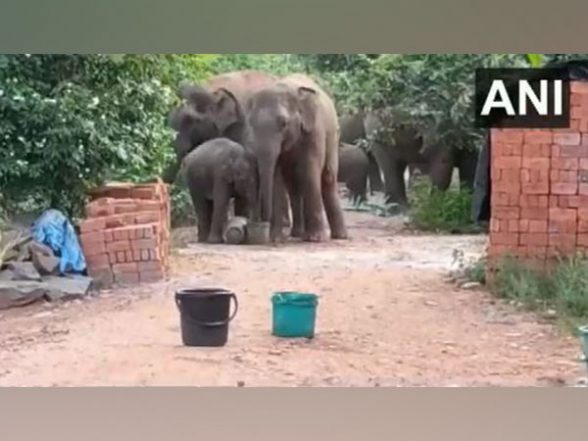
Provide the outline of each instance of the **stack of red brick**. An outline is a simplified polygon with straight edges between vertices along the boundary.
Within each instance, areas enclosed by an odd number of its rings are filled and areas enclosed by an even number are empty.
[[[89,274],[103,287],[108,287],[114,283],[125,284],[135,284],[141,282],[153,282],[163,279],[168,271],[170,227],[170,207],[168,187],[159,180],[156,184],[135,185],[129,184],[109,184],[90,193],[91,199],[86,208],[86,218],[80,225],[82,246],[87,262]]]
[[[567,129],[535,130],[525,129],[493,130],[491,134],[491,174],[492,190],[491,201],[492,207],[489,254],[492,259],[507,253],[531,261],[542,269],[551,258],[588,250],[588,83],[571,82],[571,127]]]

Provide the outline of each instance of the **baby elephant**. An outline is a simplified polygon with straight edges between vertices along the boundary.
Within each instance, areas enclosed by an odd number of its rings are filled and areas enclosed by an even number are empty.
[[[221,243],[223,230],[228,217],[229,205],[233,197],[235,215],[251,218],[255,215],[258,197],[258,175],[255,155],[240,144],[226,138],[216,138],[205,142],[186,156],[182,162],[182,173],[189,189],[198,220],[198,242]]]
[[[345,183],[350,193],[350,198],[354,203],[366,201],[366,190],[370,165],[368,156],[364,150],[354,145],[345,143],[341,143],[339,149],[339,159],[338,182]]]

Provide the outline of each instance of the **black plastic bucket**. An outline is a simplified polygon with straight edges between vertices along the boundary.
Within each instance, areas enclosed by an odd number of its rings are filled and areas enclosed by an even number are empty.
[[[229,323],[236,315],[238,308],[237,296],[233,292],[219,288],[201,288],[199,289],[187,289],[176,292],[175,299],[180,313],[182,341],[184,345],[189,346],[220,347],[225,345],[228,339],[228,331]],[[231,298],[235,303],[234,313],[230,314]]]

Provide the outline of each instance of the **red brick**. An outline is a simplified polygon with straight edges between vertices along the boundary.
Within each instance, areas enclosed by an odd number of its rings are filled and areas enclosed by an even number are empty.
[[[519,195],[506,192],[494,192],[491,196],[491,208],[497,207],[504,206],[517,206],[519,203]]]
[[[148,212],[137,213],[135,216],[135,222],[138,224],[144,224],[159,223],[160,221],[160,215],[159,211],[146,211]]]
[[[107,243],[106,246],[107,251],[111,252],[126,251],[131,249],[131,242],[127,240],[123,241],[118,241]]]
[[[114,241],[114,237],[112,231],[113,230],[105,230],[104,233],[104,237],[106,242],[110,242]]]
[[[549,208],[533,208],[527,207],[525,208],[521,208],[520,218],[530,220],[547,220],[549,216]]]
[[[549,170],[550,166],[550,160],[545,157],[523,157],[521,167],[526,168],[534,170]]]
[[[581,195],[587,196],[588,194],[588,184],[584,183],[580,183],[578,186],[578,194]]]
[[[583,218],[585,219],[579,218],[578,221],[577,232],[580,233],[588,233],[588,218]]]
[[[556,131],[553,136],[553,143],[563,146],[580,146],[582,142],[582,137],[579,132],[572,132]]]
[[[114,213],[117,214],[135,213],[137,210],[137,205],[134,203],[117,203],[114,207]]]
[[[105,222],[104,218],[91,218],[83,220],[80,224],[80,230],[82,234],[96,231],[105,230]]]
[[[549,179],[543,180],[536,180],[529,182],[523,182],[522,187],[522,193],[524,194],[547,195],[549,192]]]
[[[129,251],[131,250],[125,252],[125,261],[128,262],[133,262],[135,261],[133,251]]]
[[[560,253],[567,253],[571,252],[575,249],[577,241],[577,236],[574,234],[556,234],[550,234],[549,239],[549,246],[554,248]]]
[[[520,196],[520,206],[523,207],[547,208],[549,204],[548,197],[545,195],[540,195],[526,194]]]
[[[520,239],[520,245],[541,246],[547,246],[548,242],[548,235],[545,233],[522,233]]]
[[[564,234],[573,233],[575,234],[577,226],[577,210],[573,209],[553,208],[549,210],[549,233],[559,233]]]
[[[506,223],[506,232],[512,233],[516,233],[521,232],[521,227],[522,225],[518,219],[514,220],[509,220],[501,221]],[[501,231],[502,233],[502,228]]]
[[[571,81],[570,84],[570,89],[572,96],[575,94],[588,94],[588,83],[577,81]]]
[[[114,210],[112,206],[101,202],[106,199],[99,199],[92,202],[87,205],[85,211],[87,217],[99,217],[108,216],[114,214]]]
[[[578,146],[554,145],[552,148],[552,157],[573,157],[577,158],[584,157],[588,157],[588,146],[584,145]]]
[[[493,194],[500,192],[506,193],[517,194],[521,192],[521,183],[515,183],[499,181],[495,181],[497,182],[492,182],[492,190]]]
[[[549,158],[551,155],[551,144],[524,144],[523,147],[523,160],[528,157],[545,158]]]
[[[133,259],[131,259],[135,262],[140,262],[142,259],[141,253],[142,254],[141,250],[132,250],[132,255]]]
[[[553,196],[558,199],[557,200],[558,202],[556,206],[560,207],[561,208],[576,208],[580,206],[579,201],[579,196],[572,195],[561,195],[559,196]]]
[[[522,157],[518,156],[503,156],[495,159],[492,164],[492,167],[499,169],[520,169],[522,161]]]
[[[502,156],[522,156],[522,145],[515,143],[516,144],[508,143],[493,143],[491,151],[492,151],[492,159]]]
[[[514,129],[493,129],[491,133],[491,143],[504,143],[523,144],[523,131]]]
[[[131,249],[135,250],[138,249],[148,249],[157,248],[159,244],[157,240],[155,239],[138,239],[131,241]]]
[[[154,260],[158,261],[162,259],[162,257],[160,251],[157,249],[152,249],[150,250],[149,251],[149,260]]]
[[[551,169],[564,170],[578,170],[579,166],[579,158],[564,158],[558,157],[556,158],[552,158],[551,163]]]
[[[158,271],[162,271],[162,263],[157,261],[148,261],[144,262],[138,263],[138,271],[141,272]]]
[[[501,221],[493,218],[491,218],[489,228],[490,232],[500,232],[501,230]]]
[[[139,274],[136,272],[124,272],[122,273],[114,274],[114,279],[116,283],[123,285],[130,285],[139,283]]]
[[[492,245],[518,245],[519,239],[519,234],[515,233],[495,233],[490,236],[490,241]]]
[[[119,251],[117,252],[116,253],[116,259],[117,263],[125,263],[126,261],[126,251]]]
[[[578,120],[582,119],[584,113],[582,107],[578,105],[572,105],[570,108],[570,115],[571,119],[575,119]]]
[[[94,269],[106,268],[110,268],[110,262],[107,253],[101,253],[103,254],[87,255],[85,256],[88,267]]]
[[[576,93],[576,94],[571,93],[570,96],[570,106],[580,106],[582,103],[582,96]]]
[[[130,225],[134,223],[134,216],[131,216],[130,223],[128,215],[120,214],[116,215],[105,217],[106,227],[111,228],[117,228],[126,226]]]
[[[579,158],[578,161],[578,169],[581,170],[588,170],[588,158]]]
[[[572,119],[570,122],[570,130],[577,131],[581,131],[582,129],[582,127],[581,120],[577,119]]]
[[[500,180],[509,183],[519,183],[521,179],[521,169],[498,169],[499,175],[498,177],[492,179],[496,180]]]
[[[553,132],[549,130],[531,130],[533,129],[524,131],[524,144],[548,144],[552,143],[553,139]]]
[[[533,233],[546,233],[548,230],[548,221],[546,220],[528,220],[522,221],[521,219],[521,222],[528,222],[528,232]]]
[[[587,247],[588,245],[588,234],[584,233],[582,234],[578,234],[576,240],[577,245],[580,246]]]
[[[578,193],[578,184],[571,182],[551,182],[551,193],[557,195],[574,195]]]
[[[132,191],[132,197],[135,199],[155,199],[160,191],[158,193],[158,191],[157,187],[153,186],[151,187],[144,187],[134,188]]]

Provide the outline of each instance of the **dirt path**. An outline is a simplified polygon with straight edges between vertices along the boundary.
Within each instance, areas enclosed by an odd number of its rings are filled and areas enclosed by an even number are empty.
[[[398,234],[398,222],[362,214],[348,213],[352,241],[314,245],[294,243],[279,247],[190,246],[174,256],[174,273],[168,282],[102,294],[96,298],[56,306],[40,305],[25,309],[0,312],[0,386],[22,385],[33,386],[180,385],[207,386],[402,386],[555,385],[573,382],[585,372],[576,360],[580,349],[575,339],[561,335],[549,324],[540,324],[531,316],[514,312],[492,301],[484,292],[459,290],[445,280],[456,247],[474,255],[483,251],[486,237],[435,237]],[[176,288],[201,285],[219,285],[234,290],[240,298],[240,311],[231,326],[228,346],[218,349],[200,349],[181,347],[177,312],[172,295]],[[313,341],[288,341],[271,337],[270,292],[282,289],[310,290],[321,295],[318,313],[317,336]]]

